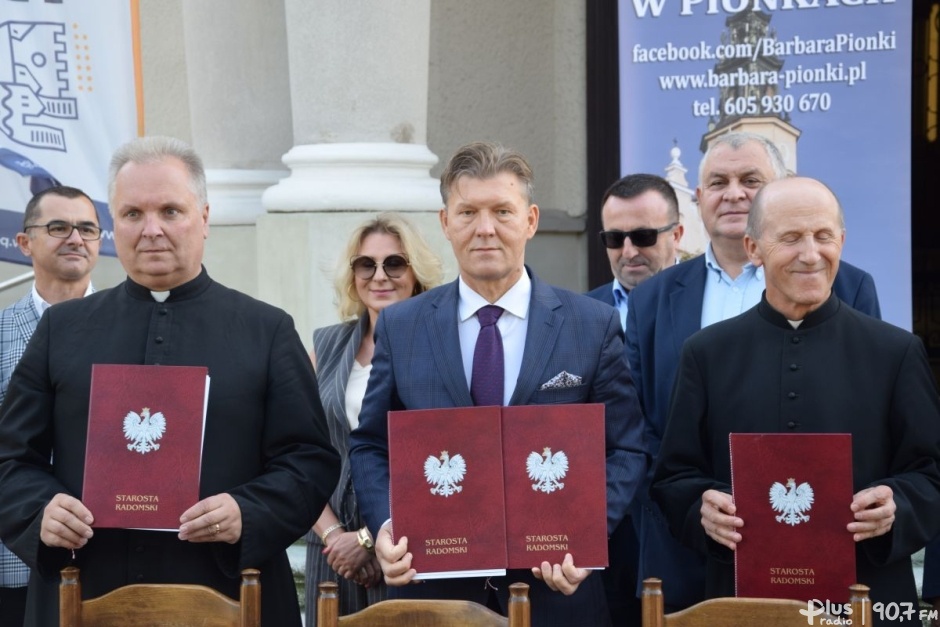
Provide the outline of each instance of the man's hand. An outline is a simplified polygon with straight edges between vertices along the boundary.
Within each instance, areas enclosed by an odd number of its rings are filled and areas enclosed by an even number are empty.
[[[893,490],[887,486],[881,485],[862,490],[854,495],[851,505],[851,509],[854,514],[855,522],[847,524],[847,530],[853,534],[853,540],[857,542],[882,535],[891,530],[895,518],[896,506],[893,497]]]
[[[543,561],[540,568],[532,568],[532,574],[538,579],[544,581],[551,590],[563,593],[565,595],[571,595],[577,590],[581,582],[585,580],[592,571],[575,567],[572,556],[568,553],[561,564],[551,565],[548,561]]]
[[[391,586],[401,586],[412,582],[416,574],[415,570],[411,568],[412,556],[407,547],[407,537],[400,537],[398,544],[393,544],[391,532],[391,522],[382,526],[378,533],[375,543],[376,555],[387,584]]]
[[[358,543],[358,531],[335,533],[329,535],[327,545],[323,550],[323,554],[327,556],[327,562],[336,573],[346,579],[355,579],[359,584],[359,579],[363,574],[361,570],[372,566],[373,556]]]
[[[181,525],[178,536],[180,540],[194,542],[225,542],[233,544],[240,540],[242,529],[242,521],[240,508],[235,500],[230,494],[222,493],[203,499],[184,512],[180,518]]]
[[[93,531],[90,526],[94,520],[92,514],[78,499],[63,493],[57,493],[44,509],[40,531],[40,539],[46,546],[70,549],[78,549],[86,545],[88,541],[93,535]]]
[[[356,583],[364,587],[368,588],[377,584],[382,580],[383,576],[382,570],[376,557],[370,554],[370,561],[360,569],[354,579]]]
[[[706,490],[702,496],[702,505],[700,511],[702,516],[701,523],[707,535],[720,544],[734,551],[738,542],[742,541],[742,535],[736,530],[744,526],[744,521],[740,518],[735,516],[736,510],[731,495],[715,490]]]

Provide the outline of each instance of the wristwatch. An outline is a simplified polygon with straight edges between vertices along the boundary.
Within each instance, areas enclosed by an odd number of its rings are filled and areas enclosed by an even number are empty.
[[[369,553],[374,553],[375,549],[373,541],[369,534],[367,527],[361,527],[357,533],[357,539],[360,546]]]

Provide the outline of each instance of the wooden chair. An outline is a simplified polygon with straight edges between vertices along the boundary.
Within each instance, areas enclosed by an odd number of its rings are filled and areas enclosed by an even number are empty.
[[[317,627],[398,627],[405,625],[412,627],[440,627],[449,626],[472,627],[530,627],[530,606],[528,596],[529,584],[515,583],[510,585],[509,614],[508,619],[477,603],[455,600],[388,600],[379,602],[353,614],[342,616],[338,615],[339,602],[337,593],[338,587],[335,582],[321,582],[319,586],[317,605]]]
[[[679,612],[665,614],[661,579],[650,578],[643,581],[642,602],[642,627],[713,627],[719,625],[723,627],[750,627],[754,625],[765,627],[804,627],[808,624],[807,603],[793,600],[758,598],[719,598],[707,600]],[[852,618],[852,625],[872,625],[872,612],[868,586],[856,584],[849,587],[852,616],[841,615],[841,619]],[[820,624],[820,618],[837,619],[829,614],[820,614],[815,617],[814,624]]]
[[[71,566],[61,570],[60,597],[60,627],[156,627],[165,625],[203,627],[260,627],[260,586],[258,569],[246,569],[242,571],[240,598],[238,602],[206,586],[182,584],[137,584],[121,587],[99,597],[82,601],[79,569]]]

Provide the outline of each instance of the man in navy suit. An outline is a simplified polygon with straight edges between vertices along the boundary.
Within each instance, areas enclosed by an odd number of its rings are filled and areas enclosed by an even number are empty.
[[[655,461],[659,451],[682,345],[687,338],[705,326],[737,315],[758,304],[764,288],[764,270],[750,263],[743,242],[751,202],[757,191],[769,182],[788,176],[777,146],[761,135],[737,132],[719,136],[707,151],[700,165],[696,197],[710,243],[704,254],[659,273],[631,292],[626,331],[627,356],[645,418],[645,438]],[[645,488],[639,499],[640,578],[661,577],[666,605],[671,610],[684,608],[705,598],[704,556],[683,546],[671,535],[659,508],[650,501]],[[834,293],[850,306],[874,317],[881,317],[872,276],[842,261],[833,286]]]
[[[481,326],[477,315],[487,304],[503,308],[497,324],[505,357],[501,404],[516,405],[595,402],[605,404],[608,534],[621,521],[648,467],[639,408],[623,354],[621,323],[614,309],[595,300],[544,284],[524,264],[525,247],[538,228],[539,209],[532,201],[532,173],[523,155],[490,143],[473,143],[458,150],[441,173],[441,189],[444,206],[439,215],[445,236],[451,243],[461,272],[458,280],[382,310],[376,325],[372,372],[360,415],[360,426],[351,434],[350,459],[361,512],[375,539],[375,548],[386,579],[392,597],[454,598],[507,606],[509,582],[529,582],[534,625],[605,625],[610,623],[601,579],[576,565],[569,554],[560,565],[543,562],[538,569],[509,571],[505,577],[434,580],[410,586],[415,574],[405,539],[393,545],[390,532],[387,411],[472,406],[474,352]],[[572,386],[554,386],[551,382],[564,372],[577,383]]]
[[[622,178],[609,187],[602,200],[602,231],[600,235],[610,262],[614,280],[586,293],[591,297],[616,307],[620,313],[625,328],[629,292],[641,282],[678,262],[678,246],[683,234],[677,196],[671,185],[664,178],[650,174],[632,174]]]
[[[683,233],[677,196],[672,186],[662,177],[650,174],[630,174],[610,186],[603,196],[601,215],[603,230],[600,234],[610,262],[613,279],[586,294],[591,297],[616,307],[625,328],[628,308],[628,293],[641,282],[678,262],[677,249]],[[639,522],[639,509],[632,506],[630,513],[612,533],[609,540],[609,566],[602,574],[612,620],[615,625],[639,625],[641,619],[639,599],[636,594],[639,553],[639,543],[635,527]]]

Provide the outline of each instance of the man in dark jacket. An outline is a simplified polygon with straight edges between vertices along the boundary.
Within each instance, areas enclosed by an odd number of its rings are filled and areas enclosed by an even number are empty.
[[[749,262],[743,243],[745,225],[753,197],[765,184],[788,175],[782,156],[774,144],[763,136],[745,132],[732,132],[716,137],[701,161],[696,192],[699,209],[710,241],[704,254],[666,269],[637,286],[630,294],[626,331],[626,352],[643,411],[646,440],[655,461],[665,428],[668,407],[683,342],[694,333],[711,324],[738,315],[757,304],[764,289],[764,268]],[[705,575],[703,557],[680,544],[672,536],[658,508],[642,489],[633,514],[639,522],[638,533],[640,541],[639,578],[661,577],[667,611],[676,611],[704,599]],[[866,272],[847,263],[841,263],[832,290],[848,305],[871,316],[881,317],[873,278]]]
[[[845,527],[856,543],[857,582],[870,586],[873,603],[918,605],[910,557],[940,530],[940,400],[922,342],[912,334],[854,310],[835,296],[833,288],[845,236],[844,218],[837,199],[825,185],[809,178],[792,178],[771,182],[756,195],[748,217],[745,245],[750,262],[764,269],[766,288],[760,304],[739,316],[710,326],[691,337],[684,345],[660,454],[655,467],[651,496],[662,510],[673,533],[685,544],[707,555],[706,595],[710,597],[734,595],[734,549],[748,535],[746,521],[737,516],[730,488],[729,432],[852,433],[854,497],[849,507],[853,521]],[[875,610],[876,625],[884,618]]]
[[[198,154],[178,140],[152,137],[133,141],[118,150],[111,162],[110,200],[117,254],[129,278],[117,287],[52,307],[43,316],[13,376],[0,417],[0,537],[30,568],[26,623],[30,627],[58,626],[58,573],[71,562],[81,569],[83,597],[94,597],[131,583],[203,583],[237,599],[240,570],[249,567],[261,569],[263,624],[300,627],[301,619],[286,548],[309,529],[324,507],[338,479],[339,459],[329,440],[312,366],[287,313],[212,282],[201,263],[209,225],[204,170]],[[179,532],[95,528],[95,514],[81,502],[91,373],[94,363],[207,366],[210,378],[198,502],[181,514]]]

